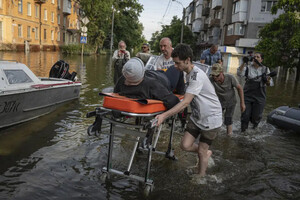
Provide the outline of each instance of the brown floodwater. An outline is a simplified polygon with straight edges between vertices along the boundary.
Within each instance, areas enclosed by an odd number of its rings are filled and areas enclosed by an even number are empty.
[[[139,182],[118,176],[112,176],[110,180],[102,183],[100,176],[102,167],[106,167],[106,158],[108,150],[108,135],[102,133],[99,137],[86,135],[88,126],[93,123],[93,118],[86,118],[86,113],[93,110],[100,105],[102,100],[98,95],[101,90],[113,84],[109,56],[88,56],[82,57],[75,55],[69,56],[63,55],[58,52],[32,52],[28,54],[13,52],[0,52],[0,59],[13,60],[24,63],[38,76],[48,76],[51,66],[61,58],[70,64],[70,71],[76,71],[82,86],[79,100],[71,102],[60,107],[54,112],[34,120],[15,126],[0,130],[0,199],[18,199],[22,200],[49,199],[146,199],[143,194],[144,185]],[[237,107],[234,118],[233,137],[226,137],[225,126],[212,145],[213,156],[209,163],[208,175],[201,179],[191,173],[197,161],[195,154],[182,151],[179,146],[182,135],[181,130],[176,128],[173,145],[178,161],[172,161],[158,155],[154,155],[150,174],[154,182],[155,187],[147,199],[270,199],[300,199],[300,133],[291,132],[278,129],[266,122],[266,115],[275,108],[282,105],[297,106],[300,102],[300,86],[293,83],[294,74],[290,73],[288,79],[281,77],[282,71],[275,80],[275,86],[267,89],[267,102],[264,113],[264,117],[257,130],[250,130],[242,134],[240,130],[240,114]],[[118,138],[115,142],[113,161],[113,166],[126,170],[133,143],[125,138]],[[165,125],[159,141],[159,148],[165,150],[167,146],[169,127]],[[140,155],[134,160],[133,171],[144,175],[140,170],[145,164],[145,156]],[[104,123],[104,130],[108,131],[108,125]]]

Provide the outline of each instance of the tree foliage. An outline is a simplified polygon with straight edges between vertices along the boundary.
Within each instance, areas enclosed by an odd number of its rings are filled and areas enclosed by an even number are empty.
[[[117,48],[118,43],[121,39],[125,41],[128,49],[133,49],[137,48],[145,40],[142,35],[143,27],[138,18],[143,9],[142,5],[136,0],[96,0],[76,0],[79,2],[80,6],[83,11],[83,17],[87,17],[89,19],[89,23],[87,24],[88,32],[89,43],[94,44],[96,49],[101,48],[110,48],[111,29],[112,21],[112,14],[114,8],[114,33],[113,31],[114,42],[113,46]]]
[[[181,33],[182,21],[176,16],[174,16],[172,20],[170,25],[164,25],[163,24],[162,29],[160,32],[156,32],[152,34],[152,37],[150,41],[151,47],[155,52],[159,52],[160,51],[159,42],[163,37],[169,37],[172,41],[172,46],[174,47],[178,44],[180,43]],[[184,25],[183,38],[183,43],[190,44],[190,45],[195,43],[196,39],[194,38],[193,34],[189,28],[185,26]]]
[[[300,19],[299,15],[300,7],[300,0],[279,0],[272,8],[272,13],[276,14],[279,9],[284,10],[284,13],[263,28],[261,30],[259,34],[260,39],[261,39],[256,47],[257,50],[265,54],[264,62],[268,67],[274,67],[281,66],[286,68],[290,68],[297,67],[297,73],[296,80],[299,80],[300,66],[300,61],[299,63],[300,55]]]

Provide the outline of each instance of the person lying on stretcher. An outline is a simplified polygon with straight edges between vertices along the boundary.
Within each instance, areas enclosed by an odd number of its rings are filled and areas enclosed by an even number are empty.
[[[144,99],[152,99],[161,100],[168,110],[169,109],[176,105],[179,101],[178,97],[173,94],[171,90],[169,81],[167,77],[162,73],[157,71],[153,71],[147,70],[145,73],[144,63],[138,58],[132,58],[126,62],[126,63],[123,67],[122,72],[123,76],[120,77],[116,84],[114,88],[114,93],[118,93],[120,95],[125,96],[129,98]]]

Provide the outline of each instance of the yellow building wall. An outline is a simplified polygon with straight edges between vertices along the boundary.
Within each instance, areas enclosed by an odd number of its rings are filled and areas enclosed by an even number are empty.
[[[7,46],[14,46],[17,50],[24,48],[25,40],[29,43],[31,50],[34,49],[39,50],[40,47],[44,49],[49,47],[53,48],[57,47],[62,44],[62,40],[58,42],[58,32],[61,31],[57,19],[58,13],[60,13],[62,9],[63,3],[66,0],[61,0],[61,7],[62,8],[58,9],[57,0],[36,1],[39,2],[46,2],[38,5],[35,0],[24,0],[20,1],[16,0],[12,1],[8,0],[4,0],[3,3],[2,8],[0,8],[0,20],[2,23],[2,39],[0,45],[0,50],[4,43]],[[78,15],[73,13],[73,7],[74,3],[72,0],[72,10],[71,14],[67,16],[69,20],[67,21],[78,21]],[[19,2],[22,2],[22,12],[19,11]],[[65,14],[60,14],[62,19]],[[38,9],[35,7],[38,6]]]

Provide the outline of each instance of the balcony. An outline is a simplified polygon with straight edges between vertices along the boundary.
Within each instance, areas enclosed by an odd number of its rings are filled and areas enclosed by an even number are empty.
[[[215,10],[220,9],[222,6],[222,0],[212,0],[212,9]]]
[[[210,22],[209,26],[212,27],[217,27],[215,26],[219,27],[220,25],[220,19],[211,19]]]
[[[201,19],[196,19],[198,20],[194,20],[192,26],[192,32],[195,33],[199,33],[203,28],[203,23]]]
[[[204,7],[206,8],[203,8],[202,12],[202,16],[208,16],[210,12],[210,8],[208,7]]]
[[[42,4],[46,3],[46,0],[34,0],[34,2],[38,4]]]
[[[232,15],[232,23],[239,22],[241,22],[247,20],[247,12],[238,12]]]
[[[254,48],[257,44],[259,40],[260,39],[245,38],[241,38],[238,40],[236,40],[235,45],[237,47],[249,47]]]
[[[70,15],[71,13],[72,4],[71,6],[71,0],[63,0],[63,13],[67,15]]]

